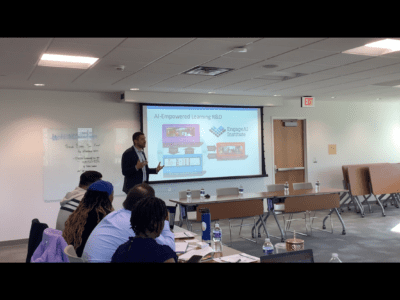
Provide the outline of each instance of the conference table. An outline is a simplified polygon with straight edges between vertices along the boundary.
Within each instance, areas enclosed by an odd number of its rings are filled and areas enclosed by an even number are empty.
[[[273,215],[281,232],[282,242],[284,239],[284,235],[276,217],[274,208],[274,204],[280,203],[284,203],[285,205],[284,213],[294,213],[307,211],[330,210],[329,214],[323,219],[323,229],[325,229],[325,222],[329,215],[330,215],[334,212],[337,214],[338,218],[342,225],[342,234],[345,235],[346,231],[345,224],[338,210],[340,207],[340,194],[347,193],[349,190],[324,187],[320,187],[318,190],[314,189],[308,189],[290,190],[288,194],[283,191],[269,192],[262,193],[265,198],[267,198],[268,206],[268,211],[263,221],[266,222],[270,214]]]
[[[209,198],[193,198],[189,200],[185,198],[175,199],[169,199],[170,201],[179,205],[181,212],[184,211],[186,216],[186,222],[187,228],[191,228],[187,215],[188,207],[196,207],[197,217],[197,221],[201,222],[201,209],[206,208],[210,209],[211,220],[228,219],[254,217],[258,216],[257,224],[252,228],[253,238],[258,223],[258,235],[255,237],[260,237],[260,228],[262,225],[268,238],[269,236],[266,226],[267,218],[272,214],[276,222],[281,233],[281,241],[285,241],[285,235],[280,225],[275,212],[273,204],[280,203],[285,203],[285,213],[291,213],[308,211],[323,210],[327,209],[331,210],[329,214],[336,213],[342,225],[343,230],[341,234],[346,235],[344,222],[337,209],[340,207],[340,193],[347,193],[349,190],[324,187],[320,187],[318,191],[314,189],[291,190],[287,195],[284,191],[270,192],[262,192],[246,193],[235,195],[230,195],[218,196],[214,195]],[[179,226],[183,225],[182,213],[179,214]],[[264,199],[267,199],[268,205],[267,210],[264,206]],[[325,224],[326,217],[323,224]]]

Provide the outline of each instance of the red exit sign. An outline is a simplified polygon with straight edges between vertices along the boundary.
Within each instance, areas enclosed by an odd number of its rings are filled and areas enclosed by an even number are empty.
[[[304,97],[300,98],[302,99],[302,107],[315,107],[315,98],[313,97]]]

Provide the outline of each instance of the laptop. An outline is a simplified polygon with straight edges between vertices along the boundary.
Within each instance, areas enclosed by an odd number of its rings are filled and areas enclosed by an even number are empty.
[[[263,263],[314,263],[314,261],[312,249],[307,249],[305,250],[295,251],[277,254],[273,254],[260,257],[260,262]]]

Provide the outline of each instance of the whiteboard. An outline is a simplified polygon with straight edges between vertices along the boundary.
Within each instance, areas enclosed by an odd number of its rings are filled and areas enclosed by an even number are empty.
[[[114,196],[125,195],[122,190],[124,179],[121,168],[121,160],[123,152],[133,146],[132,137],[135,129],[127,128],[79,128],[53,129],[45,128],[43,131],[44,151],[43,170],[44,181],[43,190],[44,202],[61,201],[67,193],[75,189],[79,184],[80,175],[85,171],[92,170],[100,172],[103,176],[103,180],[111,182],[114,187]]]

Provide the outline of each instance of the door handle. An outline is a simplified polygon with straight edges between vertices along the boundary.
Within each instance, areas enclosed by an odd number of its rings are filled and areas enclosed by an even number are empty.
[[[275,165],[275,170],[278,171],[284,171],[299,170],[303,170],[306,168],[302,167],[286,168],[276,168],[276,167]]]

